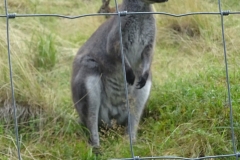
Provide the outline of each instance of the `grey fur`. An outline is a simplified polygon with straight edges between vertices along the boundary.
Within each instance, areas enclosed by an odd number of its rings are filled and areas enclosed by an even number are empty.
[[[73,62],[73,70],[71,84],[73,102],[82,122],[90,132],[90,141],[92,146],[96,147],[100,146],[98,130],[98,126],[104,123],[111,127],[111,120],[115,119],[119,125],[127,125],[128,112],[126,106],[124,87],[124,81],[121,62],[119,35],[118,17],[112,17],[99,27],[96,31],[79,50]],[[155,20],[153,15],[128,15],[124,17],[121,17],[122,29],[122,34],[125,59],[126,77],[127,77],[131,118],[132,136],[134,141],[136,138],[137,129],[142,112],[149,96],[151,87],[151,71],[150,69],[153,55],[153,51],[155,40]],[[129,12],[148,12],[153,10],[149,3],[158,3],[167,1],[165,0],[123,0],[120,10],[126,10]]]

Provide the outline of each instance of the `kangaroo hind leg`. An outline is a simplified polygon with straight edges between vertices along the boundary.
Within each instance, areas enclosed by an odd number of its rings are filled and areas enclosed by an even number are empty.
[[[136,142],[137,131],[140,120],[141,117],[147,101],[150,93],[151,85],[152,83],[150,79],[149,78],[146,82],[146,84],[143,88],[139,89],[136,89],[135,92],[136,99],[135,100],[135,104],[134,108],[130,110],[130,114],[131,116],[130,120],[131,130],[131,135],[134,143],[135,142]]]
[[[76,66],[79,70],[73,74],[72,83],[72,90],[73,100],[77,111],[84,126],[89,130],[90,134],[90,144],[95,147],[99,146],[98,122],[99,108],[100,108],[101,100],[101,76],[97,71],[96,67],[98,66],[96,62],[87,57],[86,59],[85,57],[86,62],[81,62],[81,63],[80,67],[76,62],[75,68]]]

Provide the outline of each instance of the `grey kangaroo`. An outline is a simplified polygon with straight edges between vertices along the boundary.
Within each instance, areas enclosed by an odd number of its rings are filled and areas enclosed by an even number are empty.
[[[128,124],[128,111],[125,98],[124,78],[122,70],[120,40],[119,35],[118,16],[113,16],[100,26],[79,50],[73,62],[73,69],[71,83],[72,96],[75,107],[80,117],[81,123],[89,130],[90,136],[90,144],[94,147],[100,147],[98,128],[103,124],[111,127],[113,119],[117,124],[127,126]],[[130,133],[134,142],[136,139],[136,134],[142,112],[150,94],[151,86],[151,71],[150,69],[153,56],[153,50],[155,42],[155,20],[152,14],[147,14],[143,15],[127,15],[121,18],[123,47],[126,73],[126,77],[128,85],[128,89],[130,109],[132,131]],[[124,0],[119,9],[118,10],[132,12],[152,12],[152,3],[160,3],[168,0]]]

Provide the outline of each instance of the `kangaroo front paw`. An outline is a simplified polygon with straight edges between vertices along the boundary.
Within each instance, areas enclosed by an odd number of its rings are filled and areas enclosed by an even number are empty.
[[[141,77],[139,78],[139,82],[137,84],[137,89],[140,89],[145,86],[146,82],[148,78],[148,73],[146,73]]]
[[[126,76],[127,82],[131,85],[133,85],[135,80],[135,76],[132,69],[128,69],[126,72]]]
[[[146,82],[146,80],[145,79],[141,77],[138,83],[137,84],[137,89],[140,89],[145,86]]]

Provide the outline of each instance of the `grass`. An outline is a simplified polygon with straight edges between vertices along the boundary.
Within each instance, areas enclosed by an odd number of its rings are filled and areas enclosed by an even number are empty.
[[[231,139],[229,109],[227,93],[220,21],[220,16],[199,15],[176,18],[159,15],[157,21],[158,35],[153,64],[153,86],[150,98],[142,119],[139,130],[138,141],[134,146],[135,155],[143,157],[167,155],[173,155],[187,157],[197,157],[210,155],[233,154]],[[16,101],[18,107],[21,154],[23,159],[95,159],[91,148],[87,143],[88,136],[84,134],[85,128],[78,125],[78,117],[75,111],[71,100],[70,87],[71,64],[74,56],[78,49],[103,21],[105,17],[90,17],[72,20],[47,17],[33,18],[18,18],[10,20],[10,40]],[[17,154],[14,129],[12,121],[11,97],[6,42],[5,18],[1,18],[0,23],[0,84],[0,159],[17,159]],[[240,147],[238,141],[240,132],[239,127],[240,100],[239,93],[240,88],[239,83],[240,76],[239,67],[240,58],[239,53],[240,36],[238,15],[229,15],[224,18],[231,89],[235,135],[237,148]],[[66,15],[76,15],[97,12],[101,2],[85,1],[44,1],[8,0],[9,12],[26,13],[58,13]],[[122,134],[121,128],[106,131],[101,134],[101,142],[104,155],[97,159],[119,158],[130,157],[128,138]],[[157,11],[177,13],[208,11],[214,12],[218,11],[217,1],[209,0],[202,2],[195,0],[172,0],[165,4],[154,5]],[[224,10],[238,10],[240,6],[238,0],[222,0]],[[4,15],[3,3],[1,3],[0,12]]]
[[[38,39],[32,41],[37,41],[37,48],[33,50],[37,51],[37,53],[34,58],[35,59],[35,63],[34,64],[35,68],[39,68],[51,70],[55,65],[57,60],[57,51],[55,45],[55,41],[54,37],[50,34],[51,35],[42,36],[38,37]]]

